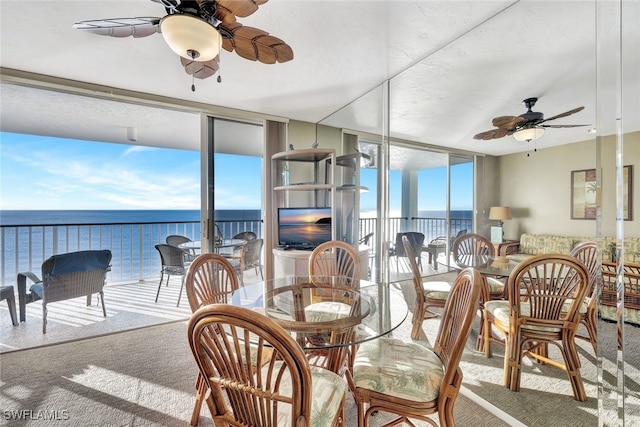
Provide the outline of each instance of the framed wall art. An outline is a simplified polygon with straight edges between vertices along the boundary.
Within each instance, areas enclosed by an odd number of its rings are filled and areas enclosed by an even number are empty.
[[[583,170],[571,171],[571,219],[596,219],[597,193],[596,169],[587,169]]]
[[[593,169],[571,171],[571,219],[586,219],[588,220],[596,218],[596,210],[598,198],[598,189],[596,183],[596,170]],[[622,219],[627,220],[632,220],[633,216],[632,165],[623,166],[623,198]]]

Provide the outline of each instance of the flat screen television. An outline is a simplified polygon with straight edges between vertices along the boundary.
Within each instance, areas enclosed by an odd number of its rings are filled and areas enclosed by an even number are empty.
[[[331,240],[332,236],[331,230],[332,226],[331,219],[331,208],[278,208],[278,236],[280,245],[286,247],[302,249],[312,249],[324,242]]]

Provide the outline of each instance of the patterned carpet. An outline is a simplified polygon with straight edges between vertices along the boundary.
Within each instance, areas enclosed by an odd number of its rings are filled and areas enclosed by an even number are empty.
[[[105,291],[107,318],[102,317],[101,307],[94,305],[86,308],[82,299],[56,304],[49,309],[48,334],[42,335],[41,305],[37,303],[27,305],[28,321],[17,327],[12,326],[4,302],[0,308],[2,354],[0,364],[0,407],[5,411],[58,411],[63,420],[54,425],[188,425],[195,391],[193,386],[196,370],[193,358],[186,344],[185,325],[190,312],[185,298],[178,309],[176,305],[180,282],[176,281],[161,289],[159,303],[154,303],[157,282],[106,286]],[[463,389],[455,408],[457,424],[461,426],[597,426],[597,380],[596,359],[590,346],[579,342],[583,378],[589,399],[583,403],[574,401],[566,374],[554,367],[528,363],[523,370],[522,390],[517,394],[502,387],[502,350],[496,345],[493,358],[487,359],[475,350],[476,324],[467,345],[461,366],[464,373]],[[625,328],[628,362],[625,366],[627,394],[625,409],[628,425],[640,424],[640,352],[636,351],[640,340],[640,328]],[[437,334],[438,321],[424,321],[424,344],[429,345]],[[603,359],[605,381],[615,383],[612,362]],[[410,331],[409,318],[394,335],[408,340]],[[349,397],[347,425],[355,427],[355,407]],[[411,284],[397,285],[412,307]],[[615,325],[602,322],[602,337],[613,336]],[[212,425],[207,409],[203,407],[201,425]],[[376,427],[389,417],[379,413],[373,420]],[[14,425],[49,425],[40,419]],[[605,352],[615,348],[612,343],[604,341]],[[617,405],[614,395],[605,405]],[[12,351],[17,348],[32,348],[24,351]],[[113,333],[115,325],[123,332]]]
[[[196,366],[186,341],[186,322],[175,322],[167,324],[62,344],[3,354],[1,376],[2,392],[0,405],[5,413],[19,413],[23,410],[35,415],[40,411],[54,411],[61,420],[49,424],[36,419],[14,424],[23,426],[64,425],[85,426],[89,425],[170,426],[188,425],[195,393]],[[510,425],[498,419],[464,396],[460,396],[454,409],[459,426],[484,425],[501,427]],[[347,426],[356,426],[355,406],[348,395]],[[211,426],[212,422],[206,405],[201,412],[201,426]],[[385,414],[377,414],[373,419],[372,427],[378,426],[390,418]]]

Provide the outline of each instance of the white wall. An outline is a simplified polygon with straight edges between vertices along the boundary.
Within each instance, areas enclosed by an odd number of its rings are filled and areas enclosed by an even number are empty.
[[[570,236],[594,236],[596,232],[596,220],[570,220],[571,171],[596,168],[596,144],[595,140],[585,141],[537,151],[528,157],[523,153],[499,157],[497,162],[499,187],[499,204],[512,207],[513,219],[505,222],[505,238],[518,239],[522,233],[556,234]],[[601,154],[602,176],[602,236],[615,236],[615,158],[616,146],[614,137],[606,137],[602,139]],[[625,236],[640,236],[639,186],[640,166],[640,132],[624,135],[624,165],[633,165],[633,179],[634,199],[633,220],[624,222]]]

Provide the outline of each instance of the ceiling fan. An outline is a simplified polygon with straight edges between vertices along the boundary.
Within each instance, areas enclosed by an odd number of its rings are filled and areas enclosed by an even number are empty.
[[[496,117],[492,120],[492,124],[497,128],[475,134],[474,139],[483,140],[488,140],[501,138],[508,135],[513,135],[516,140],[521,141],[531,141],[540,138],[544,132],[544,128],[569,128],[573,127],[590,126],[588,125],[558,125],[542,124],[552,120],[568,116],[583,110],[583,106],[562,113],[545,119],[543,113],[531,111],[538,98],[532,97],[521,101],[527,107],[527,112],[518,116],[504,116]]]
[[[219,52],[221,47],[230,52],[234,51],[243,58],[268,64],[288,62],[294,57],[291,47],[282,40],[260,29],[244,26],[236,21],[236,17],[246,17],[258,11],[258,7],[269,0],[151,0],[164,6],[167,15],[162,18],[154,17],[144,17],[90,20],[74,23],[73,28],[96,34],[114,37],[146,37],[160,32],[172,50],[180,56],[181,62],[188,74],[201,79],[214,75],[219,68]]]

